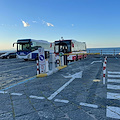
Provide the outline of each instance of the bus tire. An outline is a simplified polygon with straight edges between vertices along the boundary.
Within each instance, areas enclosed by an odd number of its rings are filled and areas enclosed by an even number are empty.
[[[7,60],[8,59],[11,57],[7,56]]]
[[[26,61],[28,61],[28,59],[23,59]]]
[[[78,61],[78,55],[76,55],[76,61]]]

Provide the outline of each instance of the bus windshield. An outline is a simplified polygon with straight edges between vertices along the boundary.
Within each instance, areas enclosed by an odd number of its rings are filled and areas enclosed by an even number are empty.
[[[66,40],[62,41],[55,41],[55,53],[64,52],[62,53],[67,53],[71,52],[71,40]]]
[[[28,43],[21,43],[17,44],[18,48],[17,46],[18,50],[19,51],[30,51],[30,44]]]

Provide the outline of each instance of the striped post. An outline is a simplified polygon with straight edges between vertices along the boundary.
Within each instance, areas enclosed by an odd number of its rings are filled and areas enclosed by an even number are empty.
[[[104,61],[103,64],[103,84],[105,84],[106,71],[106,66],[107,60],[107,56],[106,56]]]
[[[61,60],[57,59],[57,67],[61,66],[60,65],[60,61]]]
[[[106,65],[107,61],[107,55],[105,58],[105,61],[104,61]]]
[[[37,64],[37,75],[40,74],[39,71],[39,62],[40,61],[36,60]]]

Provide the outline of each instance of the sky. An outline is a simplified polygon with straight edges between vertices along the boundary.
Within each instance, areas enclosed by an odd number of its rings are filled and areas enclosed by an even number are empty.
[[[74,39],[81,42],[86,42],[87,48],[93,48],[116,47],[120,47],[120,0],[0,0],[0,50],[4,50],[13,49],[12,44],[18,40],[19,39],[25,39],[46,40],[50,42],[55,42],[53,41],[58,40],[62,37],[65,39]]]

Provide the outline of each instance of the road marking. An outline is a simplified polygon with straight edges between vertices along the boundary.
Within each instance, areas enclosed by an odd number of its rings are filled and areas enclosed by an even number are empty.
[[[120,85],[111,85],[107,84],[107,89],[111,89],[120,90]]]
[[[118,119],[120,119],[120,108],[119,107],[107,106],[106,113],[106,117]]]
[[[48,100],[51,100],[58,94],[67,86],[76,78],[71,78],[70,80],[61,87],[49,97],[48,96]]]
[[[107,82],[111,82],[120,83],[120,79],[108,79]]]
[[[1,65],[0,67],[8,66],[6,67],[10,66],[15,65],[18,64],[17,65],[21,64],[25,64],[23,63],[25,62],[21,63],[16,62],[18,63],[15,62],[12,62],[12,64],[8,65],[9,64],[5,65]],[[16,63],[17,64],[15,64],[15,63]]]
[[[80,105],[90,107],[94,108],[98,108],[98,105],[85,103],[81,102]]]
[[[113,93],[107,92],[107,99],[116,99],[120,100],[120,94],[116,93]]]
[[[16,86],[27,82],[36,78],[36,76],[32,76],[34,77],[31,77],[22,81],[12,85],[4,89],[1,90],[6,90]]]
[[[7,91],[0,91],[0,93],[5,94],[3,93],[7,93]]]
[[[40,97],[31,95],[28,97],[32,98],[37,99],[46,99],[44,97]]]
[[[120,74],[120,72],[116,72],[108,71],[108,74]]]
[[[116,78],[120,78],[120,75],[109,75],[108,73],[108,77]]]
[[[1,71],[0,73],[10,72],[16,70],[29,67],[34,66],[36,65],[32,65],[30,66],[26,66],[18,68],[12,69],[5,71]]]
[[[98,79],[94,79],[93,82],[99,82],[102,81]]]
[[[23,94],[21,93],[11,93],[11,95],[21,96]]]
[[[70,101],[66,100],[55,99],[54,101],[56,102],[60,102],[67,103]]]
[[[82,72],[82,71],[69,76],[65,76],[63,77],[68,78],[73,77],[61,87],[49,97],[48,96],[48,100],[51,100],[58,94],[67,86],[76,78],[81,78],[82,76]]]
[[[7,81],[3,82],[3,81],[0,83],[3,89],[8,83],[10,83],[16,80],[23,79],[23,77],[27,77],[25,75],[18,78],[18,75],[12,75],[14,76],[6,77],[5,76],[6,79],[11,78],[12,80]]]
[[[96,62],[102,62],[102,60],[100,61],[94,61],[90,64],[98,63]]]

